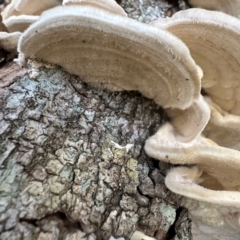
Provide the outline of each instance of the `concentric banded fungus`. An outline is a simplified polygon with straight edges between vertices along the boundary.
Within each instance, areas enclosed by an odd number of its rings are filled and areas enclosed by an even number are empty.
[[[26,30],[29,26],[39,19],[39,16],[27,15],[21,15],[17,16],[12,16],[5,20],[4,23],[7,28],[9,32],[15,32],[17,31],[22,32]]]
[[[121,15],[123,16],[127,16],[127,14],[121,6],[119,6],[115,0],[63,0],[63,5],[69,6],[74,5],[79,5],[91,6],[106,10],[115,14]]]
[[[172,18],[163,20],[159,19],[151,24],[162,29],[165,29],[177,36],[189,47],[191,54],[198,65],[202,68],[204,75],[202,81],[202,86],[207,93],[211,96],[212,100],[221,106],[224,110],[236,115],[240,115],[240,104],[239,100],[240,84],[240,21],[237,19],[221,12],[209,11],[201,9],[190,9],[176,13]]]
[[[206,174],[211,173],[211,169],[207,172],[203,172],[199,167],[195,166],[191,168],[183,167],[177,167],[171,170],[168,174],[165,181],[168,188],[172,191],[181,194],[187,198],[183,198],[182,204],[189,209],[190,216],[193,221],[192,231],[193,239],[196,240],[210,239],[215,240],[226,240],[239,239],[240,233],[240,224],[239,219],[240,215],[239,211],[240,203],[240,191],[225,190],[219,189],[214,182],[211,183],[211,178]],[[210,190],[200,185],[201,181],[203,185],[206,181],[211,188]],[[227,169],[232,171],[232,167]],[[240,170],[238,163],[237,169]],[[219,176],[221,178],[221,171]]]
[[[184,109],[190,106],[194,100],[199,99],[200,83],[200,73],[198,68],[190,55],[187,47],[178,39],[167,32],[138,22],[128,18],[112,14],[103,10],[87,6],[67,6],[52,9],[43,13],[39,20],[27,29],[19,41],[18,49],[20,54],[19,58],[20,62],[24,63],[25,58],[34,58],[39,59],[62,66],[66,70],[71,73],[79,76],[85,81],[91,83],[95,83],[111,90],[136,90],[141,92],[145,96],[152,99],[158,104],[166,108],[171,107]]]
[[[61,0],[40,0],[42,1],[36,0],[12,0],[10,4],[6,7],[2,13],[3,20],[4,20],[11,16],[24,15],[22,14],[31,15],[38,15],[42,13],[44,11],[50,8],[57,6],[61,4]]]
[[[190,0],[188,1],[192,6],[197,7],[204,8],[210,10],[215,10],[223,12],[236,17],[240,17],[240,1],[238,0],[210,0],[212,1],[206,0]]]
[[[238,220],[240,203],[240,182],[239,178],[240,174],[240,152],[219,146],[210,140],[199,136],[192,141],[187,143],[181,143],[175,138],[174,129],[170,124],[165,124],[155,135],[148,139],[145,146],[145,150],[150,157],[174,164],[197,164],[198,167],[190,169],[183,167],[175,168],[169,172],[166,178],[166,184],[168,188],[174,192],[186,197],[184,200],[183,205],[189,209],[192,219],[199,224],[205,224],[209,226],[219,227],[220,226],[230,232],[227,236],[239,236],[240,232],[240,224]],[[223,240],[232,239],[230,238],[224,238],[217,238]],[[193,238],[196,239],[207,239],[205,238]],[[230,220],[225,216],[229,215]]]
[[[172,191],[188,198],[194,199],[199,201],[212,203],[214,204],[218,204],[222,206],[233,207],[240,207],[240,192],[236,191],[229,191],[229,189],[223,190],[221,185],[219,183],[215,178],[211,179],[212,170],[206,169],[206,172],[200,168],[196,166],[191,168],[185,167],[176,167],[171,170],[167,175],[165,182],[166,186]],[[208,185],[208,188],[203,187],[200,183]],[[240,171],[240,164],[238,167],[238,175]],[[231,167],[226,170],[232,170]],[[238,184],[240,182],[235,182]]]
[[[208,184],[207,182],[211,181],[211,184],[215,182],[220,191],[221,189],[240,191],[240,183],[239,179],[240,169],[240,152],[230,149],[219,146],[210,140],[200,136],[196,138],[192,141],[187,143],[182,143],[176,140],[173,131],[173,127],[169,124],[165,124],[158,132],[147,140],[145,146],[145,150],[149,156],[167,162],[175,164],[197,164],[208,176],[208,181],[204,182],[203,185]]]

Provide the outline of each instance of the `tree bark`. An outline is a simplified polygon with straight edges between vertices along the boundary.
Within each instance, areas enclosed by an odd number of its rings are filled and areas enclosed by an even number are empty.
[[[30,65],[28,71],[20,68],[12,62],[1,68],[0,83],[0,239],[30,239],[87,239],[108,240],[111,236],[129,239],[135,230],[139,230],[159,240],[176,239],[191,239],[190,224],[186,210],[180,207],[181,198],[168,190],[164,184],[164,176],[171,166],[154,160],[147,157],[143,149],[145,140],[156,131],[167,118],[163,110],[152,101],[135,92],[110,92],[92,87],[84,83],[77,77],[67,73],[59,67],[42,67],[35,69]],[[121,4],[129,4],[129,0]]]

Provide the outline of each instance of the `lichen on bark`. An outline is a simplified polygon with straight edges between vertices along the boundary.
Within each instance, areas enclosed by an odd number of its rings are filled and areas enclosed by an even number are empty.
[[[179,198],[164,187],[164,169],[158,169],[158,164],[147,157],[142,148],[147,137],[157,130],[161,123],[163,111],[151,101],[134,92],[120,92],[110,93],[104,90],[96,89],[81,82],[79,78],[68,74],[58,67],[50,69],[41,68],[37,79],[31,79],[27,73],[1,89],[0,115],[1,137],[1,165],[0,176],[1,190],[0,221],[1,239],[42,239],[43,234],[45,239],[66,239],[69,234],[95,233],[98,239],[107,239],[111,236],[129,238],[136,228],[151,236],[166,236],[176,217],[175,211],[179,204]],[[66,225],[72,225],[70,230]]]

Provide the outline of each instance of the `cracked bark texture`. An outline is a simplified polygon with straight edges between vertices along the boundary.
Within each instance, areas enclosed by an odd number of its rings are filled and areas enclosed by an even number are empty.
[[[159,164],[145,155],[143,148],[146,139],[156,131],[166,119],[163,110],[152,101],[135,92],[120,92],[110,93],[104,90],[94,88],[82,82],[78,77],[70,75],[58,67],[50,68],[40,68],[37,78],[31,78],[31,66],[29,71],[20,68],[13,62],[1,68],[0,81],[0,233],[0,239],[27,239],[31,240],[36,239],[87,239],[108,240],[112,235],[116,238],[123,237],[127,240],[136,229],[159,240],[178,239],[191,240],[190,227],[190,221],[185,210],[179,207],[181,198],[167,190],[164,184],[164,177],[170,166],[164,163]],[[135,1],[122,1],[128,7]],[[144,14],[150,16],[145,10]],[[139,5],[144,2],[138,1]]]

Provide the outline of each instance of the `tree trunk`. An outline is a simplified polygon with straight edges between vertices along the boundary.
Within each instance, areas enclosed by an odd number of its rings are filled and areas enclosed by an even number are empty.
[[[107,240],[111,236],[129,239],[135,230],[139,230],[159,240],[176,239],[191,239],[190,224],[186,210],[180,207],[181,198],[169,191],[164,184],[164,177],[170,165],[153,160],[146,156],[143,149],[145,140],[156,131],[167,118],[163,110],[152,101],[135,92],[109,92],[89,86],[81,81],[78,77],[68,74],[59,67],[34,69],[30,66],[28,71],[20,68],[12,62],[1,68],[0,83],[0,239],[27,239],[31,240],[38,239],[88,239]],[[130,1],[126,1],[122,3],[127,8]],[[33,78],[33,72],[37,77]]]

